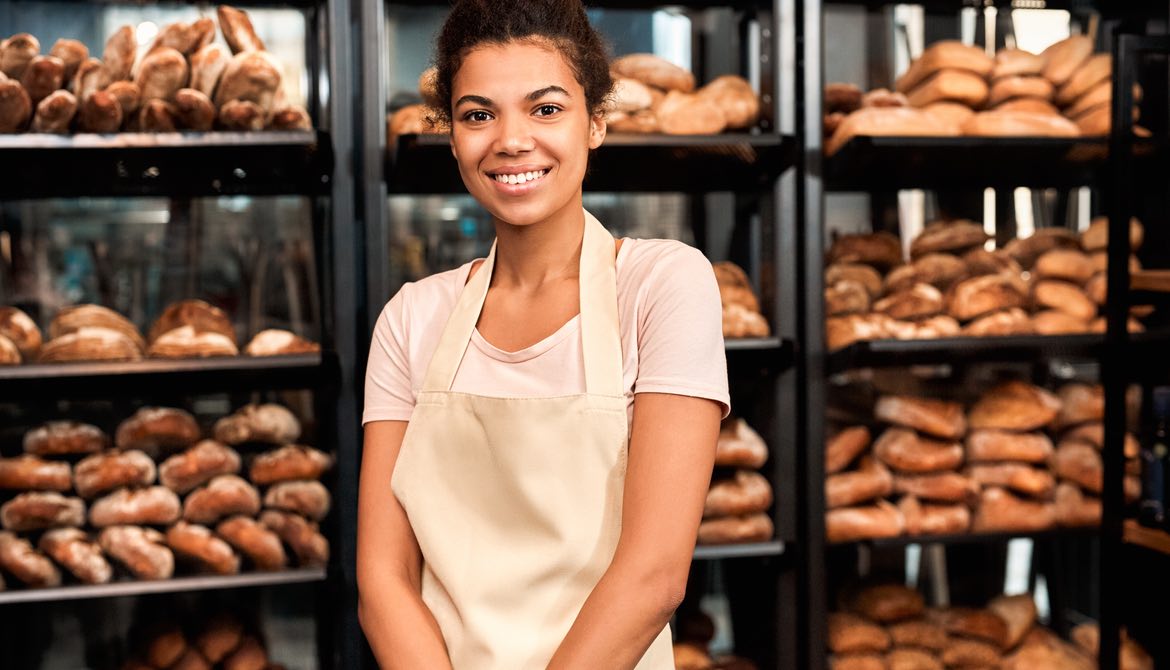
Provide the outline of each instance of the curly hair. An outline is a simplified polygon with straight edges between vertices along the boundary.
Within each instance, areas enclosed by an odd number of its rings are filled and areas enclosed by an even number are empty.
[[[442,122],[451,122],[452,81],[470,50],[481,45],[502,45],[513,41],[534,40],[550,44],[564,56],[577,81],[583,87],[589,111],[594,115],[601,114],[613,87],[607,50],[603,39],[589,22],[583,4],[578,0],[458,0],[442,26],[437,40],[435,57],[437,72],[436,90],[440,107],[434,111]]]

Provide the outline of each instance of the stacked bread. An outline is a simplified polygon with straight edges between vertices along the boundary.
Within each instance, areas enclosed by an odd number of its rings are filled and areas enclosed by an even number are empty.
[[[140,60],[134,27],[124,25],[107,40],[100,60],[81,42],[70,39],[58,40],[47,55],[41,55],[39,40],[24,32],[0,41],[0,133],[29,132],[45,133],[142,131],[155,132],[230,130],[286,130],[311,128],[311,120],[305,108],[287,103],[281,63],[268,53],[245,12],[225,5],[218,8],[219,27],[227,46],[215,42],[216,22],[207,16],[188,23],[178,22],[164,26]]]
[[[717,472],[708,491],[698,535],[698,544],[725,544],[766,541],[773,538],[774,527],[768,510],[773,502],[773,493],[770,483],[759,471],[768,460],[768,448],[762,437],[741,418],[730,417],[721,424],[715,459]]]
[[[927,48],[895,82],[895,94],[880,88],[867,95],[851,84],[829,84],[825,91],[825,121],[826,153],[831,155],[855,136],[870,135],[907,136],[1032,136],[1065,137],[1108,134],[1110,126],[1111,58],[1108,54],[1092,55],[1093,43],[1088,36],[1074,36],[1053,45],[1038,55],[1019,49],[1003,49],[992,58],[980,48],[955,41],[940,41]]]
[[[1096,624],[1084,624],[1074,629],[1071,636],[1075,644],[1065,641],[1037,623],[1037,611],[1031,594],[997,596],[983,608],[963,607],[927,608],[921,593],[901,585],[885,584],[864,588],[848,600],[846,610],[829,614],[828,622],[828,647],[832,655],[830,665],[831,670],[943,670],[949,668],[1001,668],[1005,670],[1090,670],[1096,667]],[[1128,670],[1152,670],[1152,659],[1137,643],[1127,638],[1124,645],[1122,667]]]
[[[723,336],[729,339],[770,336],[770,329],[768,323],[761,313],[759,301],[745,272],[738,266],[733,263],[725,261],[712,264],[720,293],[722,308],[722,322]]]
[[[1061,526],[1093,525],[1100,522],[1103,469],[1101,457],[1103,406],[1100,387],[1069,383],[1056,394],[1026,383],[1011,380],[986,390],[966,412],[961,403],[913,396],[881,396],[874,407],[874,418],[888,426],[872,444],[868,427],[852,426],[838,432],[827,441],[825,449],[826,536],[829,542],[925,535],[1008,532],[1034,532]],[[1126,498],[1132,503],[1140,493],[1136,439],[1127,436]],[[1055,449],[1050,434],[1061,434],[1060,446]]]
[[[674,661],[676,670],[756,670],[757,666],[749,660],[733,656],[725,656],[713,659],[709,650],[710,644],[715,635],[715,623],[701,608],[677,613],[676,623],[672,626],[675,636],[673,648]]]
[[[900,240],[888,233],[845,235],[835,238],[826,256],[825,281],[826,337],[831,351],[859,341],[890,338],[917,339],[959,336],[1060,335],[1105,331],[1105,319],[1098,314],[1106,301],[1107,219],[1099,217],[1079,236],[1063,228],[1044,228],[993,251],[985,250],[988,237],[981,226],[968,220],[934,221],[910,244],[910,261],[905,263]],[[1136,219],[1131,222],[1131,245],[1140,247],[1143,226]],[[1141,323],[1131,319],[1130,331],[1141,331]],[[1141,268],[1131,255],[1130,268]]]
[[[27,314],[13,307],[0,307],[0,365],[28,362],[133,361],[144,357],[180,359],[239,355],[234,327],[229,317],[221,310],[201,300],[184,300],[169,305],[153,324],[146,337],[124,316],[108,308],[90,304],[73,306],[60,311],[50,323],[48,340],[44,341],[37,325]],[[267,329],[256,334],[243,350],[248,356],[268,356],[320,351],[319,345],[285,330]]]
[[[149,633],[135,646],[131,656],[121,666],[122,670],[161,670],[169,668],[185,670],[210,670],[214,667],[226,670],[282,670],[283,666],[271,663],[261,635],[245,626],[231,611],[224,611],[201,620],[200,624],[191,635],[174,622],[154,623]]]
[[[330,455],[292,442],[300,436],[300,422],[280,405],[249,405],[215,423],[213,439],[204,439],[194,416],[178,408],[145,407],[118,425],[113,440],[97,426],[69,421],[54,421],[30,430],[23,436],[24,455],[0,459],[0,489],[16,492],[0,508],[0,568],[30,588],[60,585],[59,564],[82,583],[105,583],[115,577],[109,558],[136,579],[169,579],[175,572],[176,559],[196,572],[231,575],[241,570],[241,557],[256,570],[278,570],[289,564],[284,545],[292,549],[297,566],[323,566],[328,560],[328,544],[316,525],[330,510],[330,494],[318,479],[333,465]]]

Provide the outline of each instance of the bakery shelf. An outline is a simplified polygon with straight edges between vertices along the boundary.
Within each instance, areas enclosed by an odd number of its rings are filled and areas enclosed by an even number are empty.
[[[1123,541],[1128,544],[1142,547],[1165,554],[1170,555],[1170,534],[1163,530],[1146,527],[1139,524],[1136,520],[1131,519],[1125,521],[1123,528]]]
[[[608,135],[602,147],[593,155],[584,188],[594,192],[755,192],[765,187],[795,160],[795,140],[791,137],[772,134],[729,133],[718,135],[694,136],[619,134]],[[388,152],[385,173],[390,194],[463,193],[465,189],[452,156],[447,135],[401,135],[393,152]]]
[[[131,362],[102,362],[39,364],[0,367],[0,400],[23,400],[48,397],[99,397],[122,393],[166,389],[185,394],[236,389],[278,389],[311,388],[333,383],[339,375],[339,363],[337,353],[326,352],[264,357],[233,357],[181,360],[149,359]]]
[[[832,543],[827,546],[832,547],[868,546],[876,548],[887,547],[902,547],[914,544],[991,544],[1002,543],[1017,539],[1029,539],[1037,541],[1067,538],[1093,538],[1099,536],[1099,529],[1095,527],[1077,527],[1075,528],[1057,528],[1034,532],[970,533],[939,535],[905,535],[889,538],[860,540],[852,542]]]
[[[785,550],[784,542],[779,540],[768,542],[722,545],[696,546],[693,556],[695,560],[714,560],[735,558],[777,556],[782,555]]]
[[[1047,336],[961,337],[917,340],[878,340],[858,342],[828,354],[826,358],[826,373],[833,374],[859,368],[884,367],[990,361],[1027,361],[1066,357],[1092,357],[1103,345],[1105,336],[1098,334]]]
[[[165,580],[147,581],[130,580],[96,585],[74,585],[51,588],[15,590],[0,592],[0,606],[21,603],[76,600],[196,591],[202,591],[318,582],[326,580],[326,571],[322,568],[307,568],[270,572],[261,572],[222,576],[200,576],[178,577]]]
[[[260,132],[158,133],[81,134],[66,136],[39,134],[0,135],[0,150],[6,157],[0,164],[0,198],[8,200],[57,197],[150,196],[182,197],[232,195],[328,194],[333,170],[332,140],[325,131],[268,131]]]

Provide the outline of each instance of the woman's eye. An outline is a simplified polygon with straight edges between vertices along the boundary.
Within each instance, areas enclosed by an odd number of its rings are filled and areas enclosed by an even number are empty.
[[[543,105],[539,107],[538,106],[537,111],[538,115],[545,116],[550,116],[560,111],[559,107],[552,105]]]
[[[485,122],[491,119],[490,114],[484,111],[473,111],[465,115],[465,120],[473,122]]]

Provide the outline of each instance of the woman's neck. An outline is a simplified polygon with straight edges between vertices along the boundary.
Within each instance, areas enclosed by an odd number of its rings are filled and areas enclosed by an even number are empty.
[[[524,226],[516,226],[497,220],[495,224],[497,238],[496,265],[492,280],[493,285],[522,290],[537,290],[546,284],[578,276],[584,226],[584,212],[577,197],[547,220]]]

